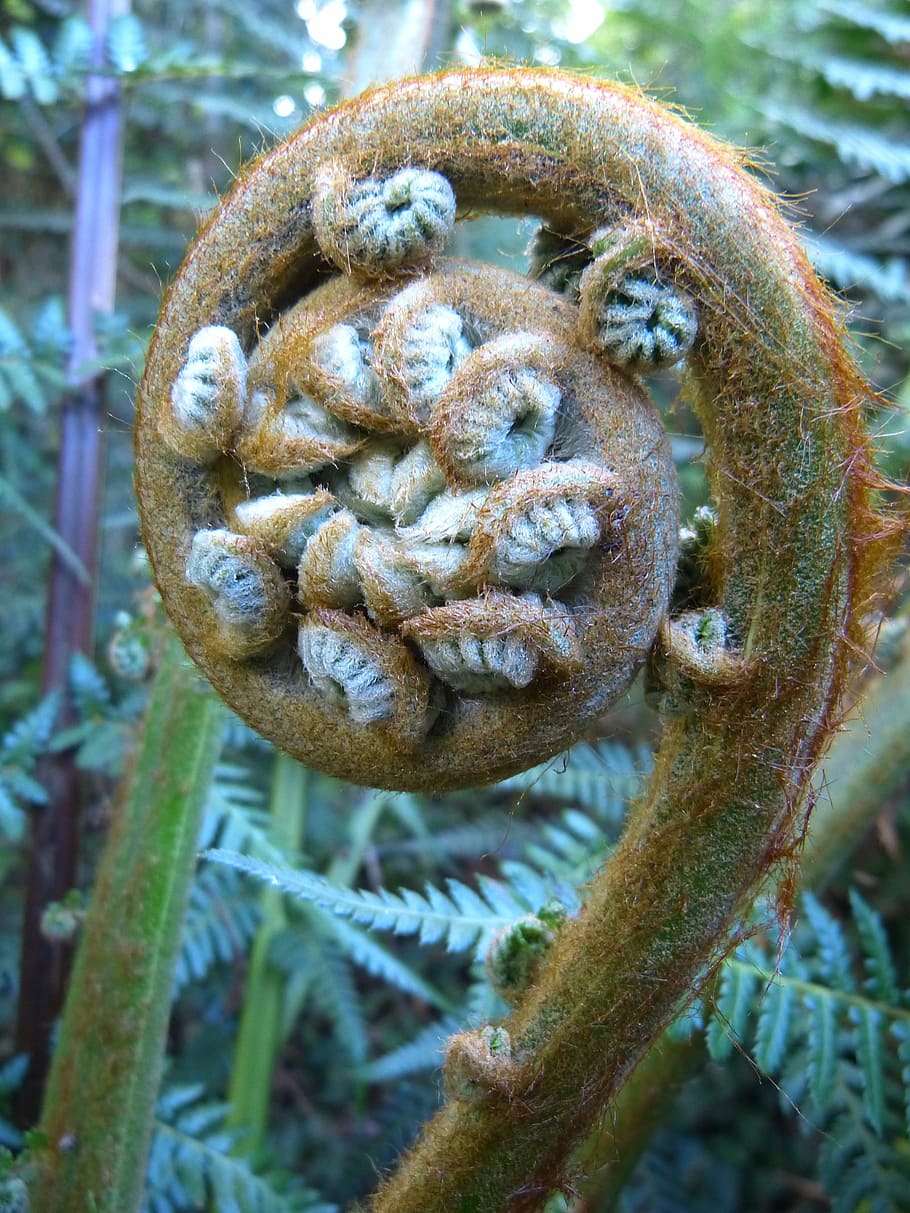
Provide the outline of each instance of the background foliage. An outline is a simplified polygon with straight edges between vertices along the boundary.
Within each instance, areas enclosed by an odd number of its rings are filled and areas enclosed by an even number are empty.
[[[572,914],[646,770],[654,723],[638,689],[592,741],[559,763],[481,793],[434,798],[370,793],[301,770],[231,719],[212,783],[174,993],[168,1064],[147,1180],[148,1210],[326,1210],[361,1196],[437,1104],[440,1043],[460,1024],[486,1022],[501,1010],[481,963],[492,934],[509,920],[556,903]],[[28,817],[48,800],[35,770],[42,753],[74,751],[86,789],[82,887],[89,888],[93,862],[135,744],[161,624],[140,548],[130,482],[132,394],[161,292],[195,230],[244,159],[286,134],[349,87],[371,49],[372,5],[332,0],[136,4],[111,27],[107,55],[124,97],[126,127],[117,311],[99,321],[99,368],[104,369],[106,462],[95,649],[73,660],[69,690],[77,718],[61,726],[58,696],[39,695],[46,575],[51,552],[77,562],[53,529],[51,512],[69,343],[65,303],[81,108],[91,38],[81,6],[61,0],[7,0],[0,15],[0,468],[0,535],[5,614],[0,640],[0,1099],[0,1142],[18,1151],[24,1139],[13,1105],[24,1067],[13,1038]],[[840,849],[837,878],[799,903],[798,924],[784,950],[768,906],[669,1045],[708,1055],[664,1111],[622,1193],[599,1183],[559,1207],[596,1210],[906,1210],[910,1188],[910,1038],[907,786],[875,805],[876,829],[856,850]],[[905,408],[910,402],[910,6],[903,1],[787,0],[618,0],[614,3],[478,0],[439,9],[447,22],[444,61],[474,63],[486,56],[565,66],[637,81],[774,166],[773,188],[790,197],[819,270],[845,299],[857,351],[874,382]],[[696,424],[680,405],[670,417],[688,512],[705,498]],[[462,239],[463,251],[521,264],[530,229],[479,220]],[[910,443],[900,407],[871,416],[886,474],[905,480]],[[82,902],[77,892],[47,913],[46,933],[77,930]],[[898,583],[890,644],[899,646],[903,604]],[[905,658],[891,676],[909,679]]]

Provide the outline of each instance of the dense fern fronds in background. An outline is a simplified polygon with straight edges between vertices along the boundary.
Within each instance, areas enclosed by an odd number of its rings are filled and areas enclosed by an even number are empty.
[[[776,938],[757,935],[742,944],[721,968],[704,1034],[711,1057],[727,1063],[738,1054],[748,1061],[735,1084],[738,1104],[761,1095],[770,1117],[767,1095],[778,1089],[778,1113],[797,1127],[802,1167],[826,1195],[835,1213],[904,1213],[910,1187],[910,992],[899,985],[896,960],[879,916],[855,890],[849,893],[851,916],[843,923],[811,895],[803,896],[797,928],[780,957]],[[641,1197],[660,1187],[662,1198],[647,1208],[685,1208],[693,1213],[719,1208],[715,1196],[702,1201],[688,1185],[686,1168],[666,1169],[665,1157],[686,1147],[690,1174],[716,1174],[716,1158],[736,1147],[733,1131],[716,1128],[697,1149],[697,1139],[685,1132],[665,1133],[645,1157],[620,1206],[624,1211],[642,1208]],[[692,1082],[684,1097],[690,1108],[708,1107],[718,1099],[718,1075],[706,1075]],[[756,1166],[755,1153],[742,1164]],[[797,1163],[792,1150],[787,1165]]]
[[[288,1175],[254,1169],[238,1150],[238,1138],[225,1129],[226,1106],[205,1100],[202,1087],[174,1087],[165,1092],[159,1103],[159,1116],[153,1135],[143,1213],[189,1213],[193,1210],[216,1209],[221,1213],[337,1213],[337,1206],[325,1202],[300,1184],[291,1182]]]

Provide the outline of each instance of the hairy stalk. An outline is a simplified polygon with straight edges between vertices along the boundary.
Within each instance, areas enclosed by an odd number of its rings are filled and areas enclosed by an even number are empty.
[[[34,1157],[36,1172],[30,1206],[34,1213],[73,1213],[74,1209],[105,1213],[131,1213],[139,1207],[169,1014],[174,966],[195,858],[202,813],[220,743],[223,709],[188,664],[178,640],[167,638],[126,796],[110,833],[84,928],[50,1077],[40,1129],[45,1145]]]
[[[882,672],[877,672],[862,686],[860,700],[835,738],[813,781],[818,791],[797,873],[800,890],[817,892],[827,885],[881,812],[883,804],[904,776],[910,763],[910,640],[905,632],[897,658]],[[696,1072],[706,1056],[702,1037],[696,1034],[687,1039],[665,1034],[656,1041],[620,1093],[603,1126],[585,1143],[577,1163],[586,1178],[579,1182],[583,1194],[572,1204],[572,1213],[605,1213],[612,1208],[656,1128],[665,1120],[669,1107],[686,1079]]]
[[[266,888],[262,896],[262,921],[252,947],[242,1012],[231,1072],[229,1126],[242,1132],[240,1146],[244,1151],[256,1149],[262,1145],[268,1124],[268,1109],[275,1064],[282,1043],[286,977],[269,964],[269,950],[276,936],[287,924],[284,895]],[[306,817],[309,774],[300,764],[286,755],[278,754],[274,762],[270,800],[271,838],[284,854],[294,854],[301,845]]]
[[[69,286],[69,321],[73,336],[69,364],[69,387],[62,410],[54,526],[64,548],[82,564],[76,567],[55,547],[51,560],[45,621],[45,648],[42,675],[42,693],[64,690],[74,653],[91,654],[103,447],[104,377],[84,371],[96,358],[95,328],[98,314],[112,311],[114,304],[119,223],[121,116],[117,82],[101,73],[88,76],[80,152]],[[49,1037],[61,1007],[71,958],[70,945],[46,939],[40,922],[48,902],[61,899],[76,884],[82,782],[71,750],[43,756],[38,775],[47,790],[47,803],[33,810],[20,968],[20,992],[16,1030],[16,1050],[29,1056],[29,1070],[17,1098],[17,1112],[23,1124],[33,1123],[38,1114],[49,1058]],[[94,37],[92,67],[103,70],[109,21],[128,10],[129,0],[92,0],[90,15]],[[65,704],[60,720],[72,722],[71,708]]]
[[[378,305],[383,315],[348,371],[328,384],[356,422],[423,435],[434,396],[455,401],[468,379],[535,445],[545,440],[555,390],[584,398],[577,385],[596,378],[568,355],[554,356],[555,384],[528,390],[521,365],[505,373],[490,351],[506,332],[510,352],[545,325],[516,320],[521,306],[505,288],[458,295],[463,278],[484,270],[450,266],[397,292],[387,282],[406,256],[418,261],[417,229],[437,246],[443,177],[464,213],[489,208],[540,215],[550,230],[587,243],[593,257],[580,279],[582,328],[567,339],[559,321],[543,340],[649,368],[686,353],[685,388],[705,431],[717,526],[701,558],[700,609],[664,622],[651,658],[666,717],[654,778],[611,862],[593,882],[581,917],[564,925],[532,988],[503,1026],[457,1036],[449,1048],[449,1102],[372,1202],[376,1213],[487,1213],[537,1209],[564,1180],[569,1156],[724,949],[735,921],[768,872],[794,849],[804,827],[807,779],[830,738],[878,551],[860,409],[868,391],[842,347],[840,326],[798,243],[767,193],[746,174],[741,157],[632,90],[553,72],[491,70],[446,73],[382,88],[318,120],[246,173],[192,251],[164,306],[139,399],[137,482],[150,552],[172,616],[219,689],[264,731],[329,767],[399,787],[486,780],[531,758],[530,732],[554,752],[573,726],[555,723],[584,690],[598,710],[608,696],[579,661],[598,648],[556,628],[549,602],[595,549],[616,573],[649,549],[657,580],[644,596],[660,614],[666,544],[638,549],[628,538],[646,515],[665,538],[674,513],[651,508],[670,488],[629,491],[623,455],[609,474],[605,455],[632,424],[607,431],[606,405],[588,409],[595,450],[548,448],[543,462],[492,488],[441,492],[412,527],[397,526],[402,556],[357,561],[369,504],[352,495],[303,551],[296,588],[304,609],[299,666],[292,664],[287,635],[256,634],[256,660],[237,640],[211,646],[213,614],[187,579],[187,555],[200,528],[218,527],[238,494],[237,465],[260,459],[280,477],[278,429],[295,442],[299,464],[318,415],[290,374],[321,324],[347,325]],[[221,488],[204,465],[182,453],[169,402],[195,333],[223,325],[253,350],[261,321],[282,315],[249,359],[264,384],[248,410],[254,430],[224,441]],[[495,465],[461,424],[440,448],[454,479]],[[265,540],[245,545],[229,540],[240,579],[268,603]],[[410,597],[402,624],[387,609],[412,593],[407,561],[444,604],[426,611]],[[318,289],[312,312],[292,307],[331,261],[353,277]],[[584,628],[616,607],[580,612],[581,593],[559,615]],[[223,380],[206,415],[214,426],[237,384]],[[506,722],[523,740],[507,757],[492,752]],[[363,235],[377,230],[379,197],[392,216],[373,253]],[[363,368],[373,369],[389,389],[377,409]],[[507,312],[497,325],[475,301],[480,293]],[[447,709],[441,734],[431,724],[441,682]],[[425,563],[435,543],[461,563]],[[634,672],[635,639],[601,647],[624,651]],[[560,559],[546,570],[541,535]],[[659,333],[634,333],[653,313]],[[511,714],[494,698],[506,683]],[[363,599],[369,615],[345,613]]]

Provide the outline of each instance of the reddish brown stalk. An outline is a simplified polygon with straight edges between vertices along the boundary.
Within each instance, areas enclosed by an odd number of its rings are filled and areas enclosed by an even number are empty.
[[[93,75],[87,81],[70,271],[69,315],[72,338],[69,372],[70,385],[62,410],[54,525],[69,550],[75,553],[91,577],[86,581],[55,552],[52,557],[45,621],[45,651],[42,678],[42,693],[64,690],[73,654],[91,652],[103,449],[103,376],[96,373],[95,315],[112,310],[114,302],[119,215],[121,118],[117,83],[109,76]],[[39,766],[39,776],[47,791],[47,804],[34,810],[24,919],[16,1048],[30,1057],[29,1069],[18,1099],[17,1113],[22,1123],[32,1123],[38,1114],[47,1070],[49,1034],[60,1011],[71,957],[71,945],[46,939],[40,923],[47,904],[62,897],[76,884],[80,814],[80,781],[72,750],[46,755]],[[91,0],[90,18],[95,37],[92,66],[102,68],[109,21],[128,10],[128,0]],[[64,702],[60,722],[72,721],[71,707]]]

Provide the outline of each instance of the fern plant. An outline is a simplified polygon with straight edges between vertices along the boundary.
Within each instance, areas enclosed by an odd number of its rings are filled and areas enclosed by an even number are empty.
[[[200,1087],[176,1087],[165,1091],[160,1100],[149,1158],[147,1184],[141,1213],[185,1213],[193,1209],[211,1208],[228,1213],[337,1213],[337,1206],[322,1201],[312,1192],[275,1171],[260,1173],[237,1151],[238,1137],[225,1128],[227,1105],[205,1101]]]
[[[817,1174],[838,1213],[852,1213],[862,1207],[896,1211],[904,1207],[910,1180],[906,1143],[910,1134],[910,1073],[907,1066],[910,1031],[910,994],[898,983],[897,968],[881,919],[855,889],[850,892],[852,943],[838,920],[812,895],[804,895],[800,925],[777,965],[767,942],[750,939],[725,964],[706,1034],[709,1051],[717,1059],[727,1057],[735,1044],[748,1050],[759,1070],[778,1081],[791,1109],[822,1137]]]

